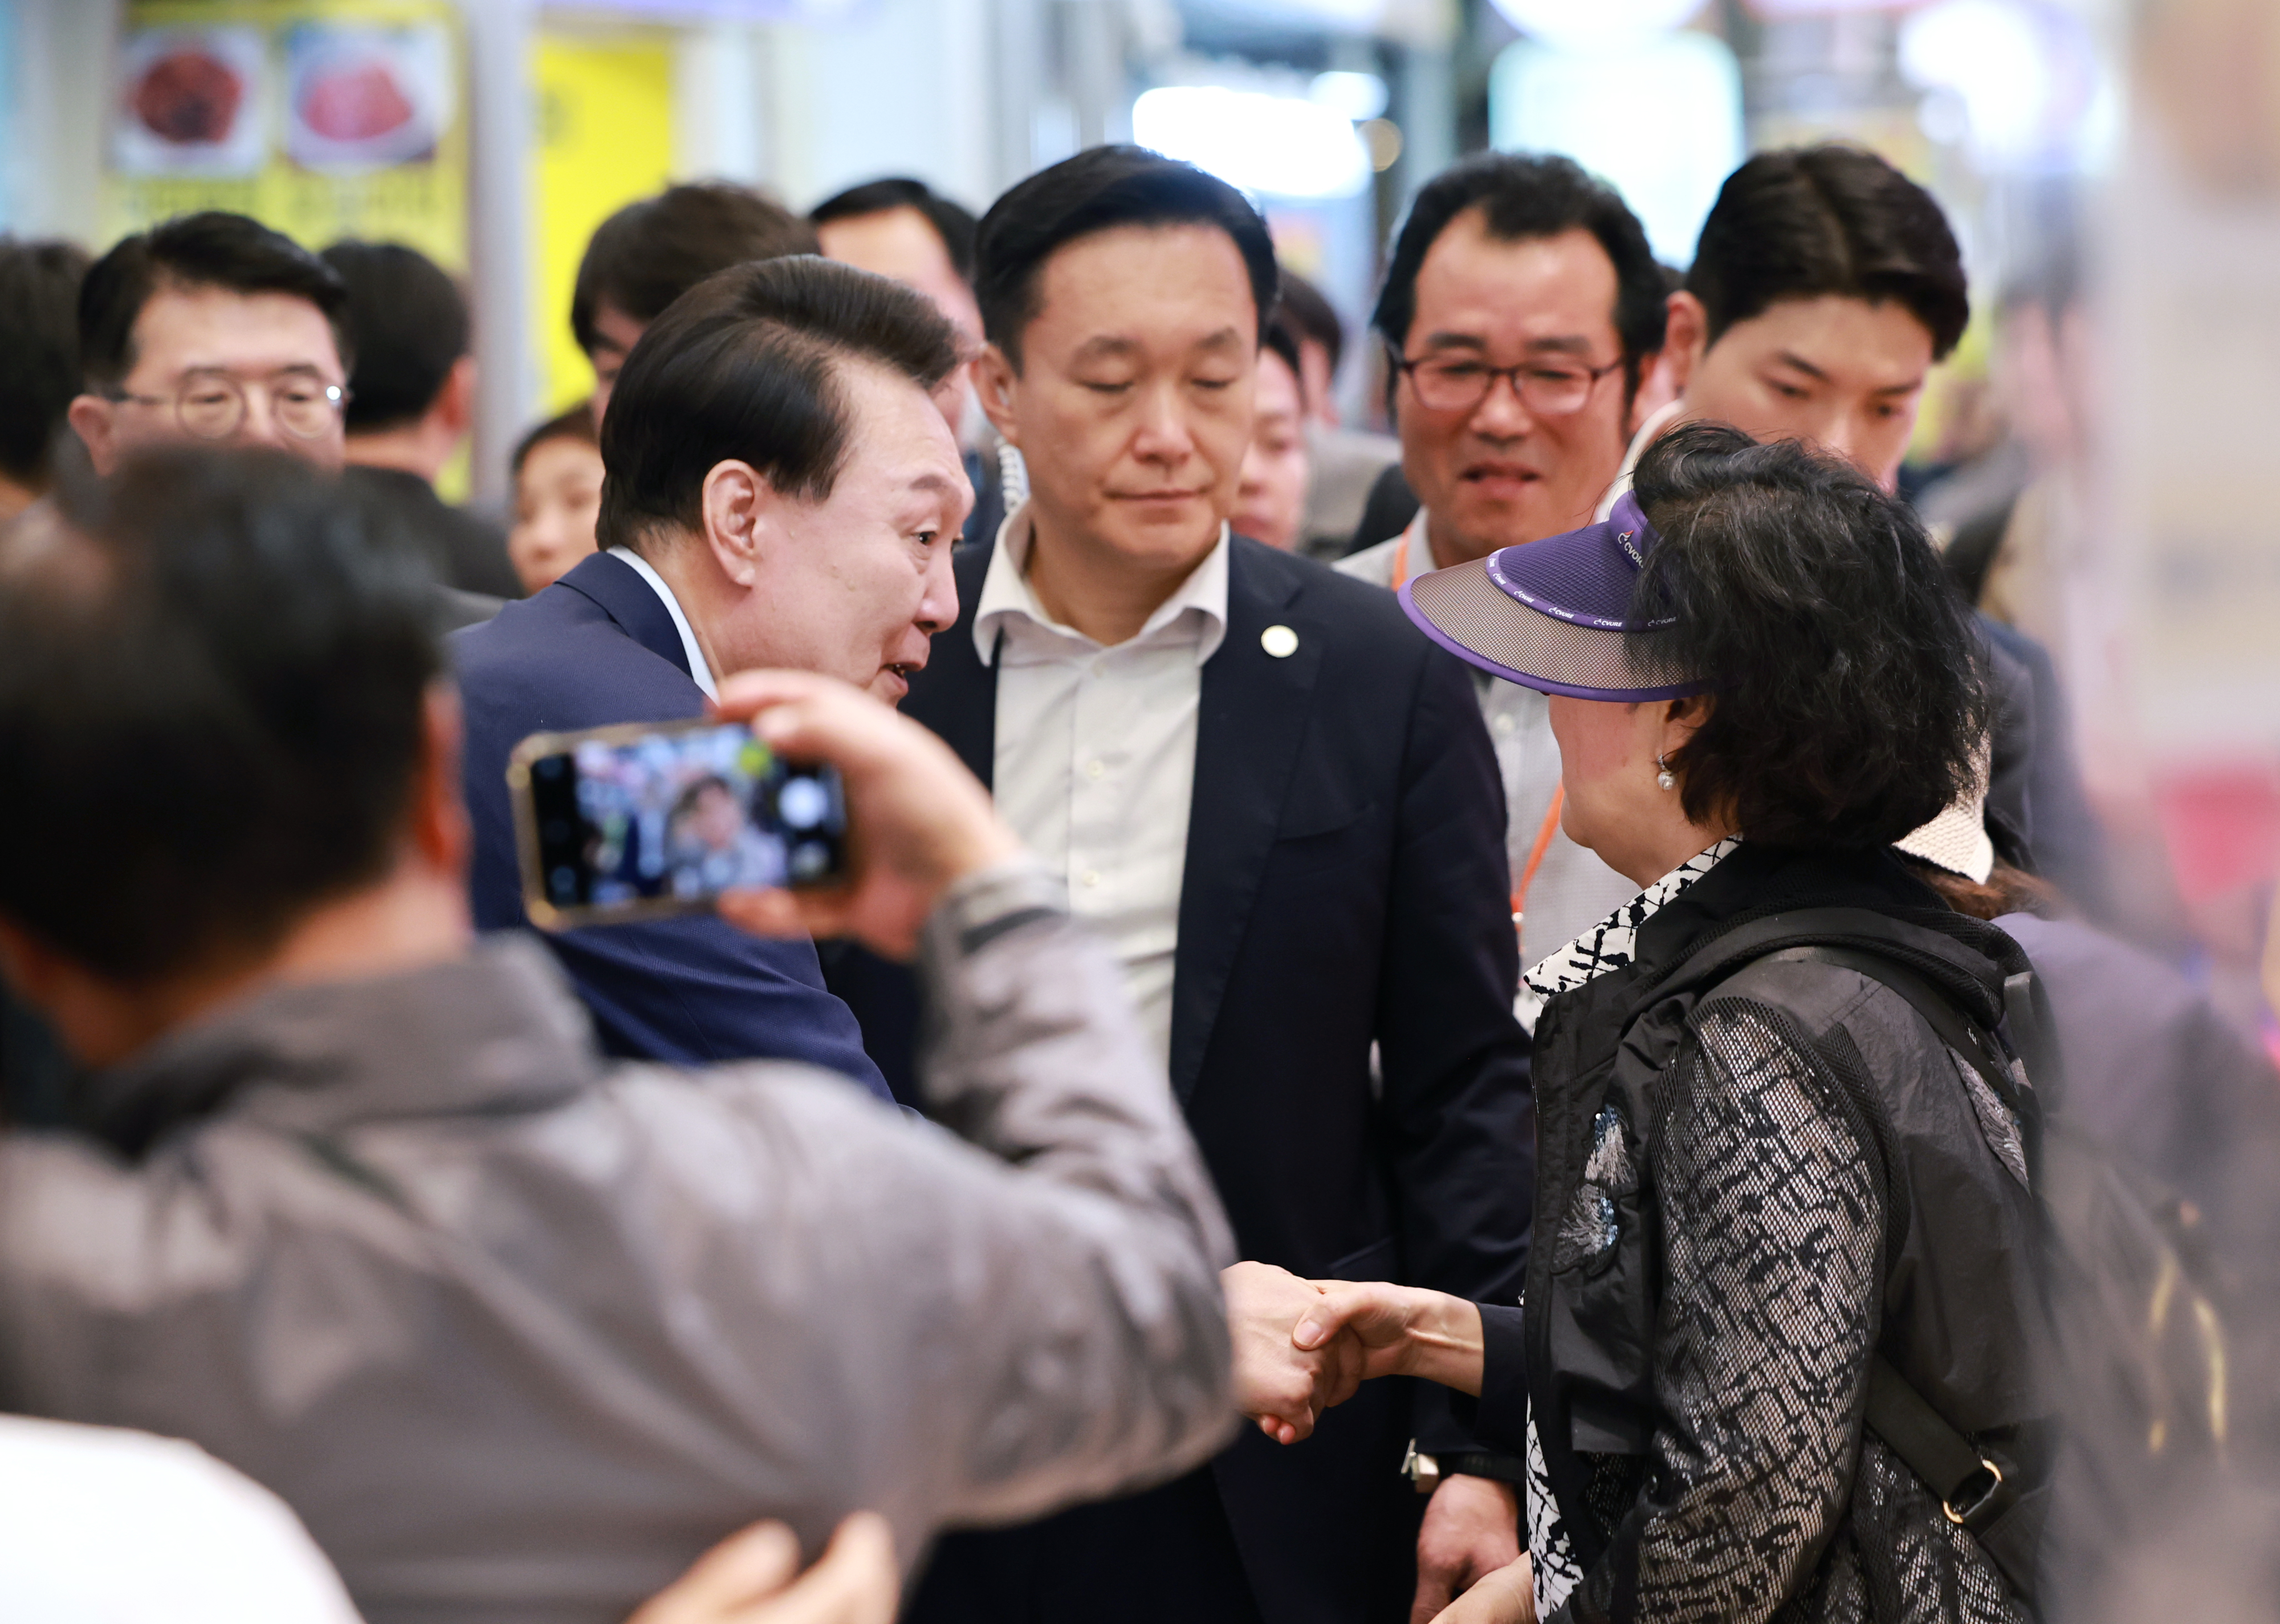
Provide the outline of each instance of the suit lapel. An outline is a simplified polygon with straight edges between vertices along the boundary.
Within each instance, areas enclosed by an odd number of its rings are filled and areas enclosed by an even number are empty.
[[[1175,1091],[1184,1104],[1192,1093],[1270,849],[1276,838],[1327,636],[1305,612],[1302,574],[1290,560],[1255,542],[1238,537],[1230,543],[1228,628],[1222,644],[1203,669],[1193,793],[1178,923],[1170,1067]],[[1267,628],[1278,625],[1296,635],[1296,649],[1278,658],[1261,644]]]
[[[694,679],[681,635],[669,611],[651,584],[625,560],[597,551],[564,575],[556,584],[589,598],[637,643]]]
[[[960,620],[933,638],[928,666],[915,677],[900,709],[944,739],[986,788],[993,787],[997,668],[978,658],[970,619],[977,604],[995,543],[982,543],[961,549],[952,563],[961,610]]]

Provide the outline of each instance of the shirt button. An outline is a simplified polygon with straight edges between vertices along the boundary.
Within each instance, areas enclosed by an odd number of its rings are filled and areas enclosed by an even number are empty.
[[[1094,759],[1086,766],[1085,772],[1089,778],[1096,781],[1101,778],[1105,772],[1105,763],[1098,759]]]
[[[1100,881],[1100,876],[1097,870],[1086,870],[1081,877],[1082,884],[1087,888],[1097,888]]]
[[[1510,715],[1499,714],[1494,720],[1493,725],[1496,731],[1500,734],[1508,735],[1514,731],[1515,724],[1514,719]]]

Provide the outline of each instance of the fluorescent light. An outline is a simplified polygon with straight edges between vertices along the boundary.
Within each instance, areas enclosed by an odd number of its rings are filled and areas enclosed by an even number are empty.
[[[1496,9],[1521,31],[1548,43],[1569,49],[1587,50],[1629,42],[1667,32],[1688,21],[1701,7],[1704,0],[1492,0]]]
[[[1370,185],[1371,155],[1349,117],[1312,100],[1208,86],[1174,86],[1150,89],[1137,98],[1132,111],[1133,139],[1139,144],[1203,168],[1245,191],[1291,198],[1329,198],[1356,196]]]
[[[1383,79],[1373,73],[1341,71],[1319,73],[1309,84],[1308,99],[1358,124],[1380,117],[1388,107],[1388,89]]]

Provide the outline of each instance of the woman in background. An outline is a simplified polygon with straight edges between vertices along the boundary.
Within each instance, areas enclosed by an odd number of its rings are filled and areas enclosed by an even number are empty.
[[[530,430],[514,451],[511,466],[514,486],[514,520],[508,539],[509,557],[527,594],[535,594],[596,550],[595,531],[605,471],[590,408],[583,403]]]

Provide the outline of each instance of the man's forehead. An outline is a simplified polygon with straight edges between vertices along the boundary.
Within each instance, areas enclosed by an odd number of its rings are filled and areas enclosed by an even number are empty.
[[[1433,242],[1419,270],[1412,333],[1419,336],[1434,330],[1456,334],[1526,328],[1533,335],[1613,335],[1618,282],[1613,263],[1596,237],[1580,227],[1549,235],[1506,239],[1491,235],[1475,209],[1460,215]]]
[[[1883,391],[1904,390],[1920,385],[1932,361],[1933,341],[1930,332],[1908,307],[1896,300],[1873,301],[1840,294],[1778,300],[1756,316],[1735,323],[1719,340],[1722,344],[1735,337],[1771,362],[1824,378],[1837,378]]]
[[[246,292],[213,285],[161,284],[138,312],[132,330],[137,367],[153,364],[176,372],[207,368],[265,373],[301,366],[335,374],[343,370],[332,324],[320,307],[295,295],[275,291]]]

